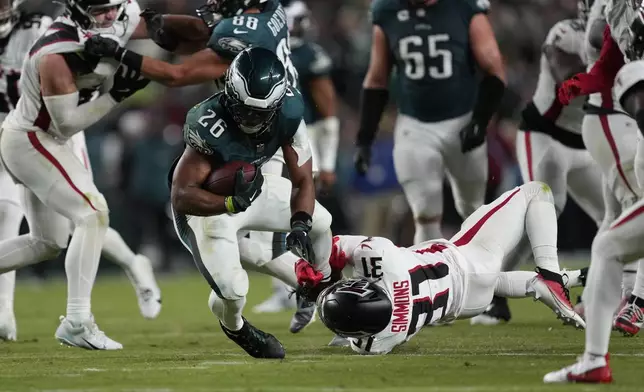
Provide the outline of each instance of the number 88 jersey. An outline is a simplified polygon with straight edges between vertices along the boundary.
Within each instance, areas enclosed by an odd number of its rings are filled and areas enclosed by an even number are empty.
[[[427,248],[398,248],[390,240],[379,237],[337,236],[333,248],[349,250],[347,260],[353,267],[354,277],[371,279],[387,293],[392,304],[392,315],[388,326],[382,331],[366,339],[350,339],[353,350],[365,354],[386,354],[395,347],[411,339],[423,326],[441,321],[448,321],[454,319],[458,313],[462,295],[461,285],[456,281],[461,274],[460,269],[446,251],[448,244],[439,242],[422,244]]]
[[[424,122],[437,122],[461,116],[471,111],[475,102],[478,83],[473,55],[470,49],[469,27],[472,16],[486,11],[489,5],[488,0],[440,0],[429,6],[410,7],[407,0],[373,0],[371,7],[372,24],[380,27],[386,36],[391,60],[396,68],[397,103],[399,112]]]

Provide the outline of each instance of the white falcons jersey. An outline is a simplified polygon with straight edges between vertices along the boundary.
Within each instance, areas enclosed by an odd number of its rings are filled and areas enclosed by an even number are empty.
[[[7,38],[0,40],[0,124],[9,112],[15,108],[20,96],[19,83],[23,62],[32,45],[47,28],[51,25],[52,21],[50,17],[39,14],[30,14],[22,17],[12,30],[10,34]]]
[[[426,325],[456,319],[462,306],[464,275],[457,262],[457,258],[452,250],[453,245],[444,240],[426,242],[412,248],[398,248],[390,240],[380,237],[348,236],[335,236],[333,250],[335,255],[343,251],[342,258],[353,267],[353,277],[358,278],[367,278],[383,289],[391,301],[393,310],[389,325],[382,331],[368,338],[359,339],[353,338],[349,339],[354,350],[363,354],[386,354],[395,347],[407,341]]]
[[[582,108],[585,97],[578,97],[565,107],[557,100],[557,83],[550,69],[550,64],[543,53],[540,60],[540,72],[536,90],[533,96],[533,102],[540,114],[552,121],[559,127],[577,134],[581,134],[581,123],[584,113]],[[579,20],[567,19],[556,23],[549,32],[543,46],[551,45],[567,53],[580,56],[580,58],[585,59],[584,48],[584,26]]]
[[[129,1],[124,12],[124,16],[107,29],[83,30],[67,16],[61,16],[55,19],[53,23],[31,47],[24,62],[22,69],[22,77],[20,81],[21,96],[15,109],[7,116],[3,128],[21,131],[45,131],[64,142],[65,138],[56,128],[52,121],[41,95],[39,68],[40,60],[45,56],[51,54],[62,54],[75,77],[75,82],[80,95],[79,105],[87,102],[97,97],[103,84],[110,83],[118,65],[115,60],[94,58],[82,53],[84,49],[84,44],[91,35],[99,33],[104,36],[117,40],[121,46],[125,46],[139,24],[141,9],[136,1]]]

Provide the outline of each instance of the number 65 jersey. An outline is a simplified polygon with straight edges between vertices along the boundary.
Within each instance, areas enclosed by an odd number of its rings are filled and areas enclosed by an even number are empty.
[[[394,245],[390,240],[380,237],[348,236],[335,236],[334,240],[331,266],[337,267],[336,263],[352,265],[354,277],[371,279],[388,294],[393,310],[389,325],[382,331],[366,339],[349,338],[352,349],[362,354],[386,354],[395,347],[408,341],[424,326],[433,323],[450,321],[458,317],[462,304],[464,275],[457,261],[456,253],[449,250],[453,246],[445,240],[425,242],[419,247],[401,248]]]

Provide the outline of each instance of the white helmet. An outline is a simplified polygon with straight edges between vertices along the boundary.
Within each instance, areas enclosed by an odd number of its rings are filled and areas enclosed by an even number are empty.
[[[93,15],[95,11],[106,8],[118,7],[118,12],[115,20],[120,20],[127,17],[124,13],[128,0],[66,0],[66,8],[70,18],[84,30],[92,30],[98,28],[98,23]]]

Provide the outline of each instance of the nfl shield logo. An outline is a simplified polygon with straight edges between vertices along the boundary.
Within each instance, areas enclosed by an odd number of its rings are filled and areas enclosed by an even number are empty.
[[[264,151],[264,144],[262,143],[263,144],[258,144],[256,147],[257,152],[260,153]]]

